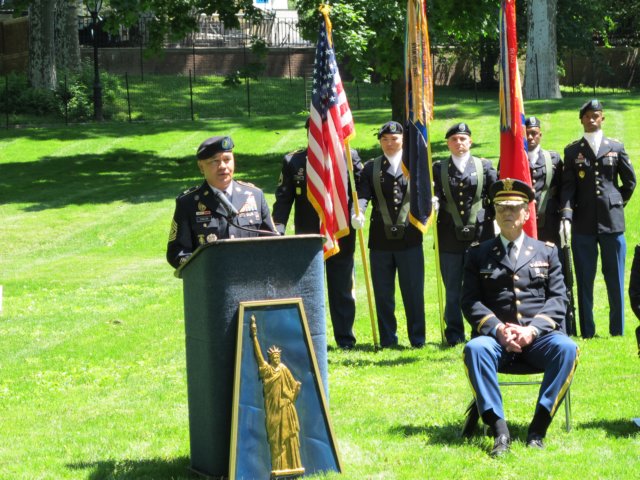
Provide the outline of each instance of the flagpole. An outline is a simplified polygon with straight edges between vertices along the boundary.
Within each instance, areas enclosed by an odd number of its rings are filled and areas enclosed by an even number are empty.
[[[358,228],[357,232],[362,258],[363,270],[367,295],[368,306],[371,325],[374,350],[378,350],[379,346],[375,322],[376,318],[372,300],[373,296],[371,283],[366,255],[363,230]],[[348,138],[344,142],[351,189],[355,215],[360,216],[360,210],[357,193],[355,186],[355,182],[351,152]]]
[[[436,280],[438,303],[439,322],[440,326],[442,344],[446,344],[445,331],[445,327],[443,307],[443,297],[442,286],[443,284],[440,263],[439,241],[438,236],[437,224],[438,210],[432,213],[431,219],[436,223],[433,227],[435,258]],[[428,136],[427,140],[428,162],[430,171],[433,172],[432,158],[430,136]],[[433,189],[433,181],[432,183],[432,191]]]

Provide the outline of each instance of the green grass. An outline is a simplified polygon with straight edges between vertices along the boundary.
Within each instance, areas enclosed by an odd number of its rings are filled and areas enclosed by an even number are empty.
[[[193,154],[201,139],[224,132],[234,136],[238,176],[263,187],[271,204],[283,153],[305,145],[302,116],[276,115],[211,121],[92,125],[0,131],[0,283],[4,289],[3,311],[0,315],[0,479],[188,479],[189,448],[181,281],[175,279],[163,255],[176,194],[199,181]],[[461,364],[461,348],[441,348],[431,234],[425,236],[427,345],[423,350],[400,349],[373,353],[361,264],[357,259],[357,336],[362,347],[350,352],[329,350],[330,409],[345,471],[327,478],[361,479],[484,478],[636,478],[640,437],[629,419],[640,416],[638,392],[640,366],[633,331],[638,324],[628,306],[625,337],[608,337],[606,292],[600,273],[596,281],[596,322],[600,337],[589,341],[577,340],[583,355],[573,386],[573,431],[563,432],[563,411],[550,428],[546,451],[529,452],[522,442],[534,406],[536,387],[512,387],[504,391],[506,413],[516,440],[511,456],[497,461],[486,456],[492,439],[479,435],[468,442],[458,436],[470,391]],[[452,122],[467,120],[473,132],[475,154],[498,160],[498,107],[495,95],[483,93],[476,104],[472,92],[438,89],[436,115],[431,130],[434,156],[445,156],[444,132]],[[576,110],[591,94],[565,92],[564,100],[527,102],[527,112],[543,119],[544,147],[558,150],[581,134]],[[623,140],[637,169],[640,156],[640,99],[620,93],[599,95],[605,106],[605,134]],[[355,111],[357,136],[353,143],[364,159],[378,154],[375,132],[390,114],[381,101],[379,108]],[[640,202],[636,195],[626,209],[628,253],[639,240]],[[408,347],[403,313],[399,307],[400,341]]]

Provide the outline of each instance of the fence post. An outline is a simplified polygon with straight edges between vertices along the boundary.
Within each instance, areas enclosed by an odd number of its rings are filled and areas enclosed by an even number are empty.
[[[192,53],[193,73],[193,80],[195,83],[196,77],[196,67],[195,48],[195,35],[193,36],[192,45]]]
[[[9,84],[8,75],[5,75],[5,111],[6,129],[9,129]]]
[[[306,83],[306,73],[303,68],[303,87],[305,99],[305,103],[304,106],[308,108],[310,104],[308,100],[307,90]]]
[[[140,46],[140,68],[141,82],[144,82],[144,67],[143,63],[144,37],[144,33],[143,28],[144,22],[142,18],[140,18],[139,21]]]
[[[474,88],[475,102],[478,103],[478,91],[476,73],[476,68],[475,57],[472,63],[473,76]]]
[[[290,86],[292,86],[292,79],[291,60],[291,51],[290,46],[287,47],[288,55],[287,54],[288,62],[288,68],[289,74]]]
[[[130,94],[128,76],[128,72],[125,72],[125,79],[127,96],[128,114],[129,122],[133,121],[132,120],[131,113],[131,109]]]
[[[191,120],[194,121],[194,117],[193,98],[192,75],[191,68],[189,71],[189,80],[190,98],[190,102]]]
[[[575,84],[576,80],[575,79],[574,66],[573,55],[573,51],[571,51],[570,58],[571,69],[572,85],[572,92],[575,93]]]
[[[250,118],[251,114],[250,91],[250,84],[249,73],[247,67],[247,63],[246,42],[243,42],[243,64],[244,68],[245,80],[247,96],[247,107],[248,115]]]

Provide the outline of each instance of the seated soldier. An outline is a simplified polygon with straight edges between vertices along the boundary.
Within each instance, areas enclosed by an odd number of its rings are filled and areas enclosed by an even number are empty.
[[[534,192],[526,183],[511,179],[503,179],[493,184],[490,191],[501,233],[498,237],[470,246],[465,264],[462,298],[462,310],[473,329],[473,337],[464,347],[464,362],[473,391],[480,416],[491,429],[494,436],[494,445],[490,455],[499,456],[509,451],[511,440],[504,414],[497,374],[500,368],[514,362],[524,362],[545,371],[534,416],[528,430],[527,447],[544,448],[543,440],[553,417],[562,401],[574,374],[578,352],[576,344],[562,331],[567,307],[567,297],[557,247],[552,243],[535,240],[523,233],[523,227],[529,216],[528,203],[534,199]]]

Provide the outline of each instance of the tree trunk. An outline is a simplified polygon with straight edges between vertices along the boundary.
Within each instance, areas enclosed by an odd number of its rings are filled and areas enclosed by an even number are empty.
[[[77,0],[56,0],[55,11],[55,56],[56,68],[58,72],[79,72],[80,68],[80,51],[78,29],[78,4]]]
[[[392,120],[399,122],[403,126],[405,122],[405,86],[406,86],[404,78],[402,78],[391,80],[390,87],[390,96],[392,111]]]
[[[557,0],[528,0],[527,9],[529,13],[528,18],[528,24],[524,95],[525,99],[544,99],[561,98],[557,67],[556,16]]]
[[[54,39],[54,0],[33,0],[30,5],[29,10],[29,61],[28,72],[30,85],[35,88],[54,89],[56,84],[55,52]]]

